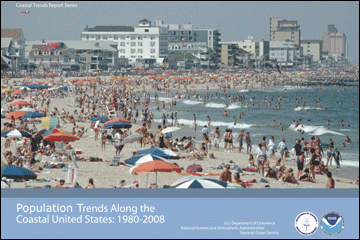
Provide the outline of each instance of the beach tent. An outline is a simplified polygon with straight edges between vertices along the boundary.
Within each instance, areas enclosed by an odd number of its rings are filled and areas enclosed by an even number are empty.
[[[1,169],[1,177],[5,177],[11,179],[36,179],[37,177],[37,175],[31,171],[22,167],[20,167],[13,165],[9,165],[7,166],[2,166]]]
[[[177,154],[172,151],[167,149],[155,148],[150,148],[152,149],[147,149],[140,151],[135,154],[135,156],[140,155],[150,154],[153,155],[161,157],[167,159],[178,159],[181,157],[177,155]]]

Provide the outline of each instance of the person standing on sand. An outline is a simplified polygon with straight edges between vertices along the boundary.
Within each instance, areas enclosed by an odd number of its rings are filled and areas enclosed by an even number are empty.
[[[327,172],[327,175],[328,179],[326,184],[326,188],[335,188],[335,182],[333,178],[332,179],[332,174],[331,172]]]
[[[214,146],[216,150],[219,150],[219,146],[221,139],[219,128],[220,127],[216,127],[216,129],[214,133],[214,139],[213,137]]]
[[[238,135],[237,139],[239,142],[239,153],[241,153],[241,151],[243,148],[243,144],[244,130],[241,130],[240,134]]]
[[[245,142],[246,140],[247,146],[247,154],[251,154],[252,148],[252,142],[250,138],[250,134],[251,133],[247,132]]]
[[[196,122],[196,118],[195,114],[193,114],[194,125],[195,133],[196,131],[196,126],[197,126]]]
[[[106,137],[104,132],[102,132],[101,135],[101,150],[104,151],[105,151],[105,146],[107,137]]]
[[[336,146],[334,149],[333,155],[332,155],[336,164],[336,168],[339,169],[341,169],[340,164],[340,159],[342,162],[342,157],[340,153],[340,150],[339,152]]]
[[[99,124],[103,121],[100,119],[97,121],[96,122],[94,128],[95,136],[94,138],[96,142],[98,138]]]
[[[261,145],[263,144],[259,144],[258,146],[256,158],[257,158],[257,170],[260,175],[260,171],[261,172],[261,176],[264,177],[264,163],[266,159],[266,148]]]

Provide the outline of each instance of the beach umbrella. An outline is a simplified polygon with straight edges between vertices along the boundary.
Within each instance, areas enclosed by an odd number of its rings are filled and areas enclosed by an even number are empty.
[[[46,115],[42,113],[38,112],[32,112],[28,113],[20,117],[21,119],[28,118],[35,118],[46,117]]]
[[[8,77],[7,77],[2,80],[4,81],[8,81],[12,79]]]
[[[166,159],[161,157],[149,154],[145,154],[147,155],[140,155],[132,157],[124,161],[126,164],[133,165],[139,165],[145,162],[147,162],[157,160],[168,162]],[[132,172],[131,170],[130,172]]]
[[[106,128],[131,128],[132,126],[131,124],[123,122],[114,122],[110,123],[103,127]]]
[[[133,134],[125,138],[121,141],[122,146],[123,145],[127,143],[134,143],[134,142],[139,140],[145,136],[142,134],[136,133],[134,134]]]
[[[28,88],[32,89],[36,89],[40,86],[36,84],[31,84],[27,86],[29,87]]]
[[[10,188],[9,185],[2,181],[1,182],[1,189],[8,188]]]
[[[18,89],[14,91],[11,95],[13,96],[18,94],[24,91],[24,89]]]
[[[60,86],[62,87],[58,87],[57,90],[61,91],[62,90],[68,90],[68,87],[66,86]]]
[[[110,120],[109,119],[105,117],[96,117],[89,119],[94,122],[95,122],[101,119],[102,122],[106,122]]]
[[[196,179],[189,180],[178,184],[172,187],[175,188],[181,188],[185,189],[194,188],[211,188],[209,189],[218,188],[225,188],[227,187],[227,183],[222,181],[208,178],[194,178]]]
[[[140,151],[134,154],[136,155],[134,156],[138,155],[142,155],[149,154],[165,158],[166,159],[178,159],[181,157],[177,155],[177,154],[172,151],[167,149],[155,148],[150,148],[152,149],[147,149]]]
[[[11,120],[11,118],[13,115],[15,119],[18,119],[22,116],[28,113],[24,111],[15,111],[10,113],[4,118],[10,120]]]
[[[31,171],[22,167],[20,167],[13,165],[9,165],[7,166],[2,166],[1,169],[1,177],[5,177],[11,179],[36,179],[37,177],[37,175]]]
[[[20,105],[32,105],[28,102],[24,101],[17,101],[12,103],[13,106]]]
[[[182,128],[178,127],[168,127],[164,129],[161,131],[164,135],[164,133],[169,133],[173,132],[177,130],[180,130]]]
[[[35,110],[34,109],[29,107],[24,107],[26,108],[21,108],[21,111],[30,112],[35,112]]]
[[[202,169],[201,165],[195,164],[193,164],[189,166],[188,167],[186,171],[188,173],[202,172],[203,171],[203,167]]]
[[[1,114],[1,118],[4,118],[7,117],[3,114]]]
[[[116,119],[112,119],[108,121],[103,124],[104,126],[110,123],[117,122],[122,122],[131,124],[131,121],[128,120],[123,118],[114,118]]]
[[[154,161],[150,161],[142,163],[131,169],[131,174],[146,173],[152,172],[156,172],[156,184],[157,182],[157,172],[171,172],[175,171],[179,173],[183,170],[178,166],[174,164],[168,162],[157,160],[152,160]]]
[[[69,133],[54,133],[52,134],[45,137],[44,136],[44,140],[48,141],[63,142],[73,142],[81,139],[77,137],[76,137]]]
[[[52,117],[43,117],[41,123],[41,127],[48,128],[56,128],[58,124],[58,118]]]
[[[13,90],[9,88],[5,88],[0,90],[2,91],[0,92],[12,92]]]
[[[66,131],[58,128],[51,128],[49,129],[44,132],[43,132],[42,136],[45,137],[55,133],[67,133]]]
[[[22,131],[15,129],[14,130],[3,132],[1,133],[1,137],[5,137],[6,136],[10,138],[19,138],[24,137],[29,138],[33,137],[31,136],[33,135],[27,132]]]

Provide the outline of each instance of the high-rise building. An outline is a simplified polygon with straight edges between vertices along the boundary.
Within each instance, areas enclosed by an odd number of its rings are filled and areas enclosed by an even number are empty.
[[[320,37],[322,41],[322,48],[323,54],[327,56],[331,56],[334,58],[341,60],[347,59],[348,55],[347,50],[346,36],[343,32],[338,32],[338,29],[333,25],[335,24],[329,24],[328,27],[328,34],[326,35],[324,31],[322,31]]]
[[[300,25],[298,25],[298,21],[290,21],[285,19],[280,21],[279,21],[277,17],[275,18],[271,17],[269,21],[269,41],[289,41],[295,43],[296,45],[300,45],[301,33],[300,29]]]
[[[322,41],[320,40],[301,40],[301,46],[303,49],[303,55],[306,56],[311,56],[313,62],[318,62],[321,60],[322,56]]]

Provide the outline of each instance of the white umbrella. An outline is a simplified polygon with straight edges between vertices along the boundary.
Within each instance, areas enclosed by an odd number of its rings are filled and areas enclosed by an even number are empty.
[[[197,178],[199,179],[194,179],[187,181],[181,183],[173,187],[177,188],[181,188],[185,189],[192,188],[226,188],[227,184],[227,183],[217,180],[206,178],[200,179],[202,178]]]
[[[133,134],[129,136],[122,140],[120,144],[123,145],[127,143],[133,143],[138,140],[144,137],[146,137],[142,134],[134,133],[136,134]]]
[[[170,133],[175,131],[181,129],[180,127],[168,127],[164,129],[160,132],[165,133]]]
[[[20,109],[21,111],[30,112],[35,112],[35,110],[34,109],[29,107],[25,107],[25,108]]]

